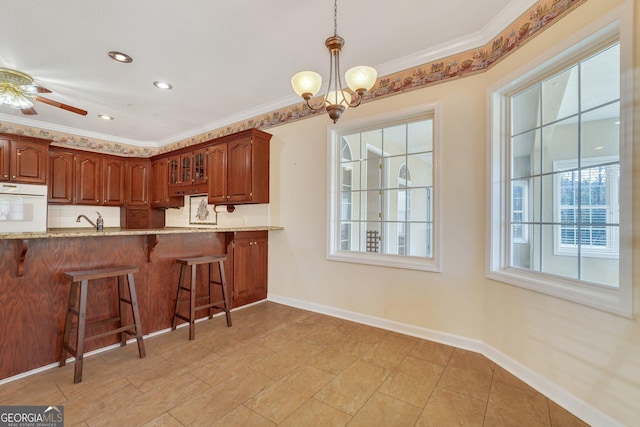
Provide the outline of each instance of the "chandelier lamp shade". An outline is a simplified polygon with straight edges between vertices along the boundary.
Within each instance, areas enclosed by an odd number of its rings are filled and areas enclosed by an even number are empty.
[[[337,0],[334,1],[334,35],[326,39],[325,44],[330,54],[330,67],[328,89],[321,102],[313,106],[310,101],[320,90],[322,83],[322,77],[315,71],[302,71],[297,73],[292,77],[291,82],[294,91],[305,100],[308,107],[316,111],[324,108],[335,124],[347,107],[357,107],[362,101],[364,94],[374,86],[377,78],[377,71],[371,66],[357,66],[350,69],[345,73],[345,80],[350,91],[343,88],[340,69],[340,54],[345,42],[337,33]]]

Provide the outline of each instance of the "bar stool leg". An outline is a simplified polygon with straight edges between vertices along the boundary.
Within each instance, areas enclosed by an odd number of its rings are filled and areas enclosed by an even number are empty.
[[[146,354],[144,345],[142,328],[137,299],[137,295],[134,282],[133,273],[127,274],[127,278],[129,289],[130,298],[134,321],[135,329],[135,334],[138,346],[139,354],[139,358],[145,358]],[[123,334],[123,340],[124,338],[124,332]]]
[[[208,294],[208,304],[212,304],[214,302],[213,285],[214,284],[212,278],[212,263],[208,263],[210,264],[207,264],[208,272],[209,293]],[[208,309],[209,315],[209,319],[213,319],[213,307],[209,307]]]
[[[232,324],[230,310],[230,304],[226,284],[225,274],[224,269],[224,265],[223,261],[219,261],[219,270],[221,278],[221,282],[222,294],[224,302],[225,311],[227,326],[231,328]]]
[[[69,298],[67,307],[67,311],[66,315],[65,320],[62,345],[60,358],[59,362],[59,366],[61,367],[66,365],[67,351],[67,347],[69,344],[72,326],[73,312],[72,310],[75,310],[77,297],[77,292],[78,286],[77,282],[72,282],[70,288]]]
[[[175,304],[173,321],[172,322],[172,330],[176,330],[177,322],[178,316],[177,318],[178,309],[180,301],[180,292],[184,285],[184,280],[186,271],[185,269],[185,265],[180,265],[180,272],[177,292]]]
[[[196,292],[196,271],[197,265],[193,264],[191,267],[190,290],[190,299],[189,308],[190,312],[189,319],[189,340],[195,340],[195,322]]]
[[[84,354],[86,314],[88,284],[88,280],[81,280],[80,297],[80,302],[78,318],[77,337],[77,341],[76,358],[74,370],[74,383],[78,383],[82,381],[83,358]]]
[[[124,288],[124,276],[117,276],[118,303],[118,309],[119,327],[125,326],[124,317],[125,310],[124,305],[124,300],[125,295]],[[121,346],[125,346],[127,341],[126,337],[126,333],[124,331],[120,333],[121,342]]]

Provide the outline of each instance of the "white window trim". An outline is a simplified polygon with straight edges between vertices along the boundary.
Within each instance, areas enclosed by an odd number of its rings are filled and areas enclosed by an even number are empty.
[[[633,1],[627,0],[592,23],[551,47],[540,56],[504,78],[488,89],[487,162],[487,253],[486,276],[491,279],[578,303],[626,317],[633,317],[632,284],[632,174],[625,171],[632,171],[633,119]],[[617,36],[620,41],[620,82],[621,86],[620,109],[620,161],[623,172],[620,184],[620,228],[619,287],[616,289],[529,271],[509,267],[506,227],[510,222],[510,207],[508,203],[507,156],[503,143],[507,137],[507,124],[502,113],[506,107],[506,94],[533,81],[538,80],[540,75],[558,68],[575,60],[591,49],[594,45]]]
[[[440,152],[441,130],[441,111],[440,103],[436,102],[367,117],[349,121],[344,121],[334,125],[328,125],[327,140],[327,154],[328,198],[326,256],[328,260],[425,271],[440,272],[442,264],[440,235],[441,237],[440,188]],[[408,120],[423,117],[428,115],[433,117],[433,185],[432,198],[433,213],[432,244],[432,256],[428,258],[412,256],[403,256],[339,250],[340,236],[340,228],[337,220],[340,207],[339,192],[336,191],[340,179],[339,174],[340,170],[336,157],[341,155],[332,148],[337,144],[338,135],[369,127],[376,128],[395,122]]]

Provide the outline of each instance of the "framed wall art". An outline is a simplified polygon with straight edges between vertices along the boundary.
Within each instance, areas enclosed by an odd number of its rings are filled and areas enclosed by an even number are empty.
[[[201,195],[197,196],[190,196],[189,209],[189,224],[200,225],[217,225],[217,214],[214,210],[214,206],[207,203],[207,195]]]

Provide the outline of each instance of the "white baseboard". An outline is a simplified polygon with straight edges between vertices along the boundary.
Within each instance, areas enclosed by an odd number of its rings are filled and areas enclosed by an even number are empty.
[[[282,296],[269,293],[268,297],[269,301],[376,327],[452,346],[463,349],[480,353],[524,382],[592,426],[615,427],[624,427],[624,425],[551,381],[495,348],[481,341],[441,332],[378,317]]]

